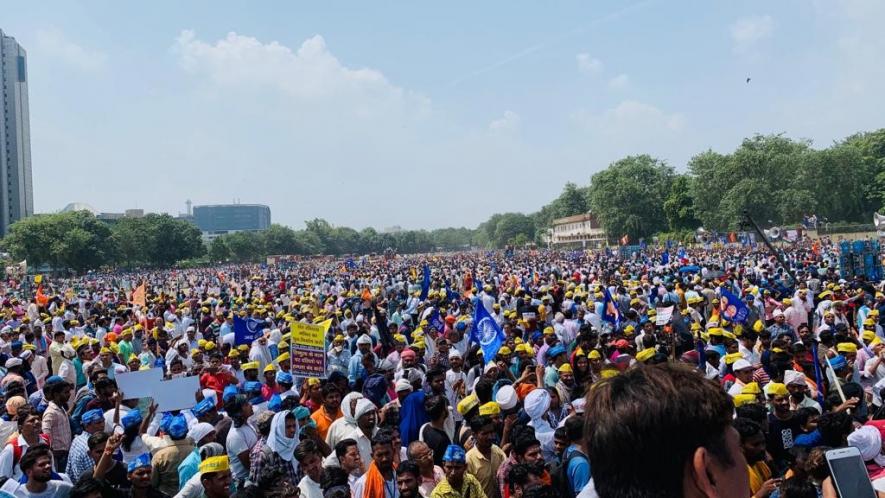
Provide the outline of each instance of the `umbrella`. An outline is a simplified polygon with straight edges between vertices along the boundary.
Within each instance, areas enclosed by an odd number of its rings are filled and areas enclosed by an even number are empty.
[[[699,272],[701,268],[695,265],[688,265],[680,268],[679,271],[682,273],[686,273]]]

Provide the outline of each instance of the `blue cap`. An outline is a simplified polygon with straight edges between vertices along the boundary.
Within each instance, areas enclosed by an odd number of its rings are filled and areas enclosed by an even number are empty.
[[[200,417],[205,415],[211,411],[215,406],[211,398],[205,398],[197,404],[192,410],[195,417]]]
[[[121,422],[124,428],[130,428],[134,426],[138,426],[143,420],[142,416],[139,410],[136,409],[129,411],[126,415],[122,417]]]
[[[142,467],[151,467],[151,455],[148,453],[143,453],[128,463],[127,471],[130,473]]]
[[[298,420],[309,417],[310,413],[309,409],[304,406],[299,406],[292,410],[294,417]]]
[[[188,426],[186,418],[180,414],[178,415],[172,416],[166,431],[173,440],[183,439],[187,434],[188,430]]]
[[[282,371],[276,372],[276,382],[280,383],[289,384],[294,384],[294,378],[290,373]]]
[[[20,340],[16,340],[11,342],[11,349],[19,349],[23,347],[23,345],[21,341]]]
[[[64,379],[59,376],[55,375],[48,377],[44,383],[44,388],[48,385],[59,383],[63,383]]]
[[[256,392],[260,392],[262,388],[261,382],[257,381],[246,381],[243,386],[243,390],[247,393]]]
[[[557,345],[548,349],[546,354],[547,358],[554,358],[559,355],[566,353],[566,349],[561,345]]]
[[[541,332],[540,331],[536,331],[532,333],[531,337],[531,341],[533,342],[538,340],[542,338],[543,336]]]
[[[282,406],[282,400],[279,394],[273,394],[268,402],[268,409],[273,412],[277,412],[281,410]]]
[[[102,410],[98,409],[93,409],[85,412],[81,415],[81,424],[85,426],[89,424],[104,420],[104,415]]]
[[[161,416],[160,425],[159,423],[160,428],[163,432],[168,433],[169,431],[169,425],[172,420],[172,414],[169,412],[163,412]]]
[[[467,324],[463,321],[459,321],[455,323],[455,329],[458,331],[462,331],[466,330]]]
[[[231,398],[235,396],[240,393],[237,387],[233,385],[229,385],[224,388],[222,397],[222,401],[226,401]]]
[[[464,449],[458,445],[450,444],[446,449],[443,459],[444,462],[462,463],[466,463],[466,455]]]
[[[844,356],[840,355],[835,356],[835,357],[828,360],[831,366],[834,370],[838,370],[847,367],[847,362]]]
[[[164,368],[165,366],[165,360],[163,357],[159,357],[154,360],[153,366],[156,367],[160,367]]]

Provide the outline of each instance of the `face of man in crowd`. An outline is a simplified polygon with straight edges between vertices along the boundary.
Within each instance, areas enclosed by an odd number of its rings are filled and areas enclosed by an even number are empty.
[[[356,445],[352,445],[348,447],[346,452],[340,460],[340,464],[342,468],[349,473],[353,473],[359,471],[362,467],[362,463],[361,456]]]
[[[443,468],[446,478],[450,484],[459,485],[463,482],[464,474],[467,466],[463,463],[453,462],[444,462]]]
[[[418,498],[419,482],[418,477],[409,472],[397,473],[397,484],[400,495],[400,498]]]
[[[527,449],[525,453],[522,457],[522,463],[534,464],[541,460],[542,456],[541,449],[541,445],[534,445]]]
[[[148,488],[151,484],[151,467],[145,466],[146,467],[141,467],[129,473],[129,478],[134,488]]]
[[[376,421],[376,410],[373,410],[360,416],[357,421],[359,428],[366,432],[371,431],[375,427]]]
[[[230,487],[232,478],[231,473],[228,469],[224,471],[212,473],[201,479],[206,495],[217,496],[230,496]]]
[[[322,457],[316,453],[308,455],[301,464],[304,473],[315,482],[319,483],[321,479],[323,469],[322,466]]]
[[[37,459],[33,466],[26,472],[28,478],[43,483],[47,482],[51,479],[52,467],[52,462],[51,457],[47,455]]]
[[[372,458],[378,468],[382,473],[390,471],[393,469],[393,452],[392,445],[384,444],[375,444],[372,449]]]

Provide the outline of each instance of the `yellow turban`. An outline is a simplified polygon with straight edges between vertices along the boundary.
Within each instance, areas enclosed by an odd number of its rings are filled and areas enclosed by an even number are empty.
[[[479,415],[485,415],[492,416],[497,415],[501,413],[500,405],[493,401],[491,401],[479,407]]]
[[[208,458],[200,463],[198,469],[201,474],[206,474],[226,471],[229,470],[229,459],[227,455],[222,455]]]

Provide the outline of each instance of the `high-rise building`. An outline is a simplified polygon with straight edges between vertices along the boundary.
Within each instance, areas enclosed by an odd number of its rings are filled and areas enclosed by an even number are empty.
[[[6,36],[0,29],[0,86],[2,90],[0,97],[0,112],[2,116],[0,123],[0,234],[6,234],[11,223],[34,214],[31,159],[27,74],[27,57],[24,48],[12,37]]]
[[[256,204],[228,204],[224,205],[203,205],[193,206],[193,221],[205,236],[209,238],[227,233],[242,231],[255,231],[268,229],[271,224],[271,214],[269,206]]]

